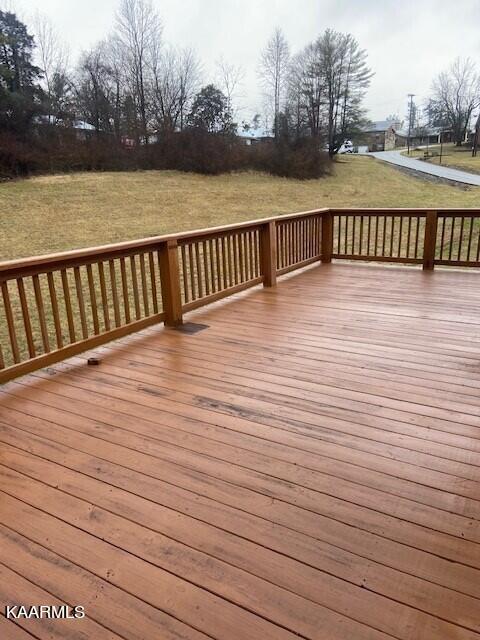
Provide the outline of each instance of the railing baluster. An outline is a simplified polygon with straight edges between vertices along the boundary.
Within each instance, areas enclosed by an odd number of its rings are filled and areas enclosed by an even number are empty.
[[[203,283],[203,276],[201,266],[201,261],[199,241],[194,244],[195,252],[195,261],[197,281],[198,293],[198,297],[202,299],[204,290]]]
[[[115,324],[117,328],[121,326],[121,321],[119,300],[118,295],[116,274],[115,263],[113,259],[109,259],[109,264],[110,280],[111,284],[112,298],[114,310],[114,314]],[[151,270],[153,275],[153,279],[155,278],[154,273],[154,266],[153,255],[154,254],[150,253],[151,263]],[[105,327],[109,319],[108,312],[105,315]],[[102,268],[104,263],[99,263],[99,265],[102,264]]]
[[[455,229],[455,218],[453,217],[452,216],[451,221],[450,238],[449,247],[448,260],[451,261],[453,252],[454,237]]]
[[[135,316],[137,320],[141,317],[140,303],[138,285],[136,264],[135,255],[130,255],[130,265],[132,281],[133,294],[134,300]]]
[[[389,250],[389,257],[393,257],[394,233],[395,233],[394,228],[395,230],[395,217],[391,215],[390,237]]]
[[[421,220],[419,216],[417,216],[416,221],[415,243],[415,258],[419,258],[419,246],[420,230],[420,226]]]
[[[121,257],[120,260],[120,265],[122,288],[122,294],[124,306],[125,321],[128,325],[131,321],[130,306],[130,301],[128,285],[127,271],[126,267],[125,258]]]
[[[148,257],[150,277],[150,284],[151,288],[152,300],[153,311],[156,315],[159,312],[157,290],[155,267],[153,253],[148,251]]]
[[[362,215],[361,214],[360,219],[359,242],[358,253],[360,256],[363,255],[364,235],[364,216]]]
[[[190,281],[191,293],[193,301],[197,299],[197,289],[195,271],[194,257],[193,248],[193,243],[189,243],[187,246],[188,252],[189,265]]]
[[[87,326],[86,315],[83,292],[83,288],[80,271],[79,267],[74,267],[74,274],[77,299],[79,309],[82,332],[83,337],[85,340],[88,336],[88,330]]]
[[[20,352],[16,333],[16,329],[12,310],[9,291],[7,282],[2,282],[1,286],[3,302],[10,342],[10,346],[14,363],[16,364],[20,362]]]
[[[52,272],[48,272],[47,277],[51,305],[55,331],[56,339],[57,349],[61,349],[63,346],[63,341],[62,330],[60,320],[58,302],[55,285],[54,276]]]
[[[216,261],[214,249],[214,242],[211,238],[207,241],[210,260],[211,284],[212,293],[215,293],[217,291],[216,284],[217,279],[216,278],[216,273],[215,269]]]
[[[474,219],[471,217],[469,220],[470,224],[469,229],[468,241],[467,250],[467,256],[466,258],[467,262],[470,262],[471,253],[471,249],[473,233],[473,225]]]
[[[87,276],[91,306],[92,313],[92,317],[94,329],[94,334],[97,335],[100,333],[96,296],[95,287],[93,276],[92,267],[89,263],[86,268],[87,268]]]
[[[73,313],[71,304],[70,291],[67,271],[62,268],[61,273],[62,286],[64,297],[64,301],[66,310],[69,335],[70,343],[74,343],[76,341],[76,337],[75,326],[73,318]]]
[[[249,235],[249,249],[250,271],[250,279],[253,279],[255,276],[255,232],[250,230]]]
[[[140,253],[139,258],[140,270],[143,304],[144,310],[144,314],[147,318],[150,314],[150,305],[149,300],[147,283],[146,274],[144,253]]]
[[[204,240],[201,244],[201,251],[203,259],[203,266],[205,282],[205,295],[209,296],[210,292],[210,280],[208,266],[207,244]]]
[[[411,257],[410,253],[411,241],[411,237],[412,217],[410,216],[408,217],[407,230],[407,244],[406,257],[409,258]]]
[[[221,239],[217,236],[215,240],[216,252],[216,269],[217,273],[216,290],[219,291],[222,289],[222,272],[221,249]]]
[[[224,289],[228,288],[229,279],[228,272],[228,266],[227,243],[227,237],[223,236],[221,240],[222,248],[222,262],[223,284]]]
[[[50,352],[50,344],[45,315],[43,299],[39,277],[37,274],[32,277],[35,298],[41,333],[43,349],[45,354]]]
[[[458,248],[457,255],[457,260],[460,261],[461,259],[463,241],[464,223],[465,219],[462,215],[461,220],[461,222],[459,234]]]
[[[479,233],[477,233],[477,247],[476,258],[476,262],[479,262],[480,260],[480,228],[479,229]],[[479,224],[478,227],[480,227],[480,226]],[[479,217],[480,219],[480,216]]]
[[[36,353],[33,336],[31,323],[30,316],[23,278],[17,278],[17,285],[18,291],[22,312],[22,316],[25,332],[27,343],[28,350],[30,358],[35,357]]]
[[[110,322],[110,318],[108,300],[107,290],[103,262],[97,262],[97,268],[99,276],[100,288],[100,292],[102,304],[102,308],[104,321],[105,331],[109,331],[111,327]],[[112,283],[115,281],[111,278]],[[112,284],[112,289],[114,285]]]
[[[182,267],[181,271],[183,282],[184,300],[187,304],[190,300],[189,290],[188,275],[188,270],[187,257],[186,253],[187,251],[186,247],[183,243],[181,246],[181,259]]]
[[[398,243],[398,248],[397,253],[398,257],[401,257],[402,251],[402,246],[403,222],[403,218],[404,217],[400,216],[399,221]]]

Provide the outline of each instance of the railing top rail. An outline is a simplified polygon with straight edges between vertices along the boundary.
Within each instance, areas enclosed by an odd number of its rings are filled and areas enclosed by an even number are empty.
[[[371,214],[406,215],[424,215],[430,211],[435,211],[440,215],[453,215],[476,216],[480,216],[480,208],[452,208],[444,207],[440,208],[432,206],[432,207],[405,208],[379,207],[357,207],[353,208],[345,207],[334,207],[328,208],[328,211],[334,214],[341,214],[345,215],[350,214]]]
[[[462,216],[467,217],[480,216],[480,209],[442,208],[429,207],[419,208],[346,208],[322,208],[289,214],[285,214],[214,227],[149,237],[132,241],[128,241],[37,256],[0,262],[0,279],[4,280],[22,275],[70,267],[91,262],[110,259],[139,252],[152,250],[161,243],[172,241],[184,243],[191,240],[217,236],[230,231],[255,229],[264,224],[274,221],[282,221],[329,213],[340,215],[380,215],[413,216],[417,215],[426,216],[427,212],[434,210],[441,216]]]
[[[225,225],[194,230],[171,234],[167,234],[129,241],[42,255],[0,262],[0,278],[5,279],[30,270],[50,270],[87,262],[105,260],[131,253],[151,250],[162,242],[192,240],[203,237],[231,231],[253,229],[272,221],[294,219],[328,212],[328,208],[323,208],[289,214],[285,214]]]

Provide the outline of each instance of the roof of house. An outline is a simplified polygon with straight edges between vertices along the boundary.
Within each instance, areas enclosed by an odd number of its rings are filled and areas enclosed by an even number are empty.
[[[95,130],[95,126],[94,126],[87,122],[82,120],[77,120],[72,123],[73,128],[78,129],[93,131]]]
[[[388,120],[383,121],[376,121],[368,123],[362,130],[367,133],[374,132],[382,132],[386,131],[391,127],[395,127],[400,125],[400,123]]]
[[[419,137],[427,135],[431,136],[438,135],[443,130],[438,127],[423,127],[419,129],[414,127],[410,133],[410,137]],[[407,138],[409,135],[408,129],[395,129],[395,132],[398,136]]]
[[[250,129],[247,131],[240,131],[238,134],[239,137],[249,139],[255,139],[268,138],[272,137],[271,132],[264,128],[260,128],[256,129]]]
[[[35,122],[39,124],[46,124],[71,127],[75,129],[94,131],[95,127],[89,123],[85,121],[81,120],[76,120],[71,123],[67,122],[64,120],[53,115],[40,115],[35,118]]]

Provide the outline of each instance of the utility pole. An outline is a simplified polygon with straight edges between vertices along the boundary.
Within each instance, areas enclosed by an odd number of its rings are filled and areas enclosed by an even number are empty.
[[[410,155],[410,142],[412,123],[413,102],[413,98],[416,94],[408,94],[409,100],[410,100],[409,105],[408,128],[407,143],[408,155]]]
[[[480,112],[479,112],[476,123],[472,151],[472,157],[476,157],[477,155],[477,151],[480,140]]]

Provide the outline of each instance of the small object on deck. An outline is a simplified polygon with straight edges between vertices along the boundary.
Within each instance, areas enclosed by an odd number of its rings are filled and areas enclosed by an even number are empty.
[[[199,332],[205,329],[209,328],[209,325],[190,322],[185,323],[175,327],[175,330],[178,331],[189,334],[194,334]]]
[[[93,357],[89,357],[91,358],[88,358],[87,364],[91,366],[98,366],[100,363],[100,359]]]

